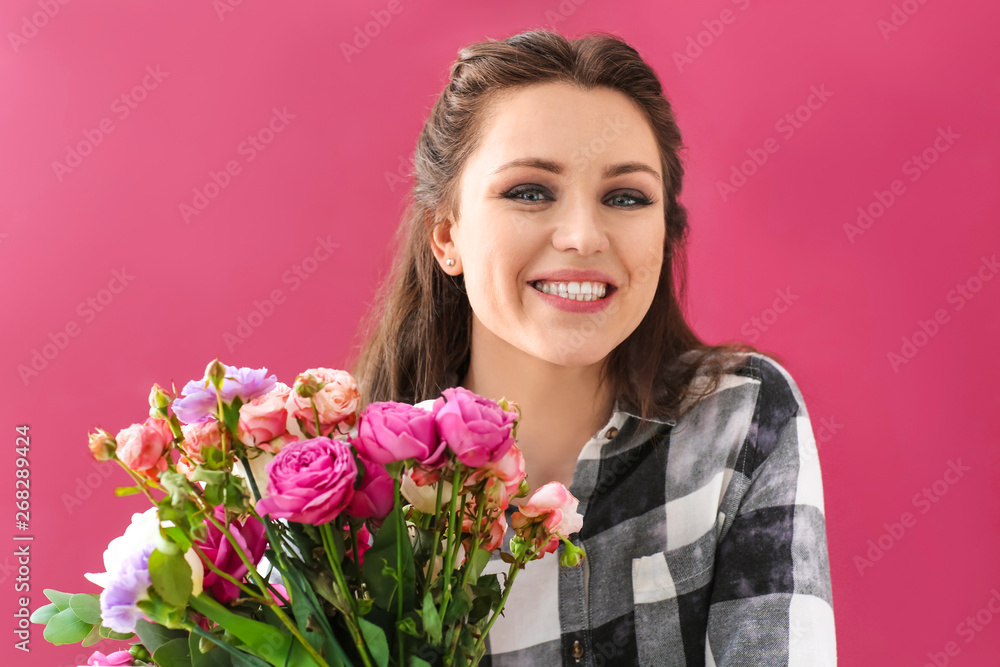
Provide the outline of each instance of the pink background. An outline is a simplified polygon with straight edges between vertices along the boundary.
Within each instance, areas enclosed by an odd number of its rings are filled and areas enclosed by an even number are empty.
[[[149,387],[199,377],[209,359],[270,369],[286,382],[309,366],[345,367],[356,351],[355,327],[391,257],[390,241],[409,182],[401,180],[423,121],[461,45],[546,25],[573,37],[602,28],[631,42],[660,74],[689,149],[684,197],[692,223],[689,309],[696,330],[711,343],[740,339],[781,355],[805,395],[819,444],[824,481],[839,653],[843,665],[991,664],[998,652],[1000,595],[998,438],[1000,280],[984,261],[1000,252],[997,107],[1000,103],[995,2],[876,2],[549,2],[461,3],[401,0],[392,14],[386,2],[241,3],[220,15],[211,3],[69,2],[8,0],[0,8],[0,91],[0,279],[3,285],[2,372],[4,502],[0,576],[3,664],[76,665],[93,649],[48,646],[33,625],[30,660],[13,649],[16,565],[13,534],[32,534],[31,608],[42,605],[42,588],[97,593],[82,573],[102,570],[101,553],[145,501],[112,496],[126,475],[90,461],[85,435],[96,424],[115,431],[144,418]],[[30,425],[32,504],[28,533],[13,528],[15,425]],[[768,157],[735,191],[721,196],[718,184],[753,155]],[[214,174],[225,184],[188,223],[179,206],[190,205]],[[890,204],[860,233],[848,234],[861,206],[879,214],[876,191]],[[348,60],[341,49],[367,27],[375,35]],[[68,172],[52,168],[82,141],[85,155]],[[251,152],[247,140],[271,124],[280,130]],[[227,339],[259,307],[246,341]],[[895,369],[888,355],[904,353],[904,337],[916,345]],[[806,108],[813,86],[830,94]],[[907,161],[926,152],[926,172]],[[948,472],[950,461],[968,468],[960,478]],[[21,377],[37,352],[38,373]],[[799,111],[798,127],[778,121]],[[231,161],[236,175],[218,177]],[[275,121],[274,108],[294,116]]]

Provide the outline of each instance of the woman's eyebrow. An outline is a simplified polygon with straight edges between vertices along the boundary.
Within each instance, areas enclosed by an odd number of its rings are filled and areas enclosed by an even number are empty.
[[[494,175],[511,168],[518,167],[533,167],[548,171],[555,174],[562,174],[566,168],[559,162],[547,159],[534,157],[527,157],[513,160],[505,163],[490,173]],[[660,174],[656,170],[644,163],[634,161],[614,164],[606,166],[603,175],[605,179],[612,178],[625,174],[637,172],[646,172],[654,176],[657,180],[661,180]]]

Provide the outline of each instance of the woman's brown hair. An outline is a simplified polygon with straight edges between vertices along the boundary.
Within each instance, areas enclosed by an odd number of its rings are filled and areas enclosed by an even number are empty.
[[[664,178],[665,240],[659,281],[649,311],[633,333],[609,353],[600,378],[608,383],[621,408],[645,418],[676,419],[701,397],[715,390],[719,377],[746,352],[757,352],[756,348],[738,342],[708,346],[691,329],[684,317],[686,271],[687,211],[678,201],[684,171],[679,154],[684,148],[671,106],[664,96],[659,78],[633,47],[613,35],[596,31],[574,41],[549,30],[531,30],[500,40],[485,40],[462,48],[450,69],[449,83],[434,104],[418,138],[413,163],[414,182],[396,238],[398,248],[389,278],[383,282],[361,331],[365,343],[353,371],[365,403],[389,400],[412,403],[439,396],[441,389],[458,385],[467,373],[470,355],[472,309],[465,292],[463,275],[451,276],[442,271],[431,251],[431,229],[445,219],[457,221],[462,167],[481,141],[484,121],[502,93],[540,83],[565,82],[586,89],[601,87],[617,90],[632,99],[648,120],[658,144]],[[708,382],[692,382],[696,374],[705,376]]]

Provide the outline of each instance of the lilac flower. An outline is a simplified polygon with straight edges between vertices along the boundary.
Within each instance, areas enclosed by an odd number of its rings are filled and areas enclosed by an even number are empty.
[[[130,554],[122,561],[120,568],[100,596],[101,617],[105,626],[117,632],[124,633],[134,633],[136,622],[144,615],[138,606],[138,602],[149,598],[148,592],[151,582],[148,567],[149,558],[155,547],[153,544],[147,544],[141,551]]]
[[[239,368],[232,366],[224,365],[226,372],[220,392],[223,403],[230,404],[238,395],[245,404],[254,398],[266,394],[277,385],[276,375],[267,376],[267,368],[253,369],[246,367]],[[204,420],[213,414],[217,406],[216,389],[206,377],[202,379],[189,381],[182,390],[182,397],[175,400],[172,405],[172,409],[182,423],[191,424]]]

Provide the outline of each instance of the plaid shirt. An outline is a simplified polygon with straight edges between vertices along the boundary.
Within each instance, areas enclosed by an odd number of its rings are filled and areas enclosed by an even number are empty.
[[[597,667],[627,665],[789,666],[837,664],[821,473],[813,431],[803,398],[794,380],[780,364],[758,353],[746,353],[739,366],[724,377],[718,391],[695,404],[679,421],[658,421],[642,438],[636,433],[637,416],[615,409],[609,422],[586,443],[578,458],[570,491],[580,500],[583,528],[570,539],[588,552],[582,567],[560,569],[555,553],[528,564],[517,576],[504,612],[489,632],[483,666],[556,665]],[[494,556],[483,573],[507,572],[507,565]]]

